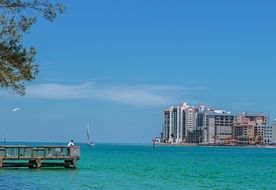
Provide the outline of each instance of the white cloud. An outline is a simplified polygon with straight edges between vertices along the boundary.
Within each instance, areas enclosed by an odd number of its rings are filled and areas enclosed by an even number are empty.
[[[49,99],[81,99],[88,98],[89,93],[92,89],[92,85],[88,84],[72,85],[68,85],[53,83],[46,83],[44,84],[40,84],[29,86],[27,86],[26,91],[26,97],[38,98]]]
[[[196,89],[183,88],[178,86],[166,85],[114,85],[100,86],[94,83],[86,83],[82,84],[72,85],[53,83],[46,83],[29,86],[27,86],[26,91],[26,98],[52,99],[62,99],[60,100],[69,99],[67,100],[74,99],[99,100],[104,100],[136,106],[167,106],[179,101],[184,98],[183,95]]]

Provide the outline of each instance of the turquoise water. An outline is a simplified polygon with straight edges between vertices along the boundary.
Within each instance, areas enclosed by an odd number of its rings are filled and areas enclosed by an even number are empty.
[[[148,189],[205,189],[276,189],[276,149],[252,148],[226,147],[157,147],[153,150],[152,146],[140,145],[118,145],[98,144],[93,149],[85,145],[81,145],[81,159],[78,163],[78,169],[43,169],[39,170],[21,169],[0,169],[0,190],[11,189],[72,189],[112,189],[116,190],[125,189],[137,189],[141,190]]]

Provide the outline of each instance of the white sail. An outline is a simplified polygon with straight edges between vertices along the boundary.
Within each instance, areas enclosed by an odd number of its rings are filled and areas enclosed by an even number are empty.
[[[88,145],[90,146],[94,146],[95,145],[92,140],[91,137],[90,133],[89,124],[87,126],[87,135]]]

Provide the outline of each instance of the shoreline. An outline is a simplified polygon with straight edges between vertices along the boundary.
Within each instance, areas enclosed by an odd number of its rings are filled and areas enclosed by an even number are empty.
[[[276,145],[240,145],[242,144],[236,145],[219,144],[204,144],[188,143],[181,143],[177,144],[165,143],[157,143],[154,145],[158,146],[177,147],[196,147],[194,146],[203,147],[239,147],[256,148],[276,148]]]

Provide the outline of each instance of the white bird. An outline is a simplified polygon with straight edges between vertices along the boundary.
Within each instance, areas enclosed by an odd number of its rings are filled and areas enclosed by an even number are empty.
[[[21,110],[21,108],[15,108],[11,111],[14,112]]]

